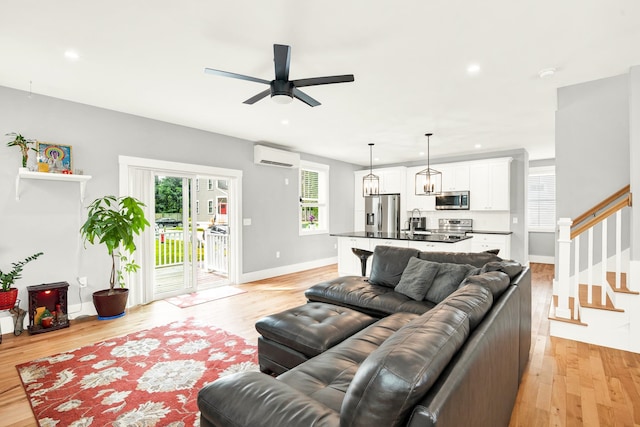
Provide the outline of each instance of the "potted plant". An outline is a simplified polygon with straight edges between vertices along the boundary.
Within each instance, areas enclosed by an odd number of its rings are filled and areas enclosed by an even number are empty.
[[[124,274],[135,272],[141,267],[131,258],[136,249],[134,237],[142,232],[149,224],[144,215],[143,203],[132,197],[117,197],[109,195],[95,200],[88,206],[88,216],[86,222],[81,226],[80,232],[85,241],[93,244],[97,242],[105,245],[112,261],[109,289],[97,291],[93,295],[93,302],[100,319],[114,318],[124,315],[128,294],[128,290],[125,286]],[[115,258],[119,258],[118,267]],[[117,281],[119,288],[115,287]]]
[[[29,145],[35,144],[36,140],[26,138],[20,134],[13,132],[5,135],[15,138],[11,141],[7,142],[7,147],[15,146],[19,147],[21,151],[22,157],[22,167],[25,168],[27,167],[28,155],[29,150],[37,151],[37,150]]]
[[[19,289],[12,287],[17,279],[21,278],[23,267],[28,263],[40,257],[44,253],[40,252],[26,258],[22,261],[12,263],[13,268],[10,272],[5,273],[0,270],[0,281],[1,285],[0,298],[0,310],[5,310],[13,308],[17,299]]]

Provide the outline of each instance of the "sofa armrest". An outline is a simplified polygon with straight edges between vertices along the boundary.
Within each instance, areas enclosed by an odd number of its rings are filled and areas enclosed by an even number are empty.
[[[257,372],[242,372],[221,378],[201,389],[198,395],[198,406],[201,412],[201,427],[215,426],[219,427],[226,426],[271,426],[275,427],[288,426],[300,426],[337,427],[340,423],[339,414],[315,400],[282,382],[267,375]]]

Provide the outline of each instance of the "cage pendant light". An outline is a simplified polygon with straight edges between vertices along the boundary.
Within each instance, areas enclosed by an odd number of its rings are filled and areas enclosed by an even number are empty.
[[[372,148],[374,145],[373,143],[369,143],[370,151],[370,173],[363,177],[363,197],[371,197],[379,195],[379,177],[372,173]]]
[[[424,135],[427,136],[427,168],[415,174],[415,195],[436,195],[441,194],[442,184],[442,173],[436,170],[430,168],[430,137],[433,133],[428,133]]]

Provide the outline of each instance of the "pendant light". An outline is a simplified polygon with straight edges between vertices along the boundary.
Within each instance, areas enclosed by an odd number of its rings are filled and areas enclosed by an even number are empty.
[[[424,135],[427,136],[427,168],[415,174],[415,195],[436,195],[441,194],[442,182],[442,173],[436,170],[430,168],[430,137],[434,134],[428,133]]]
[[[374,145],[374,143],[369,143],[370,151],[370,173],[363,178],[363,197],[371,197],[379,195],[379,177],[372,173],[372,148]]]

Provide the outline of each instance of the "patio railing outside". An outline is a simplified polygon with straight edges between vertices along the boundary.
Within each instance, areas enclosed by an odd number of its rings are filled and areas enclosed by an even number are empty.
[[[197,261],[200,263],[204,262],[203,268],[208,271],[214,271],[226,274],[228,271],[228,235],[212,233],[208,229],[204,234],[204,240],[199,239],[197,251]],[[174,266],[182,264],[184,259],[183,230],[157,231],[155,240],[156,254],[156,268]]]

